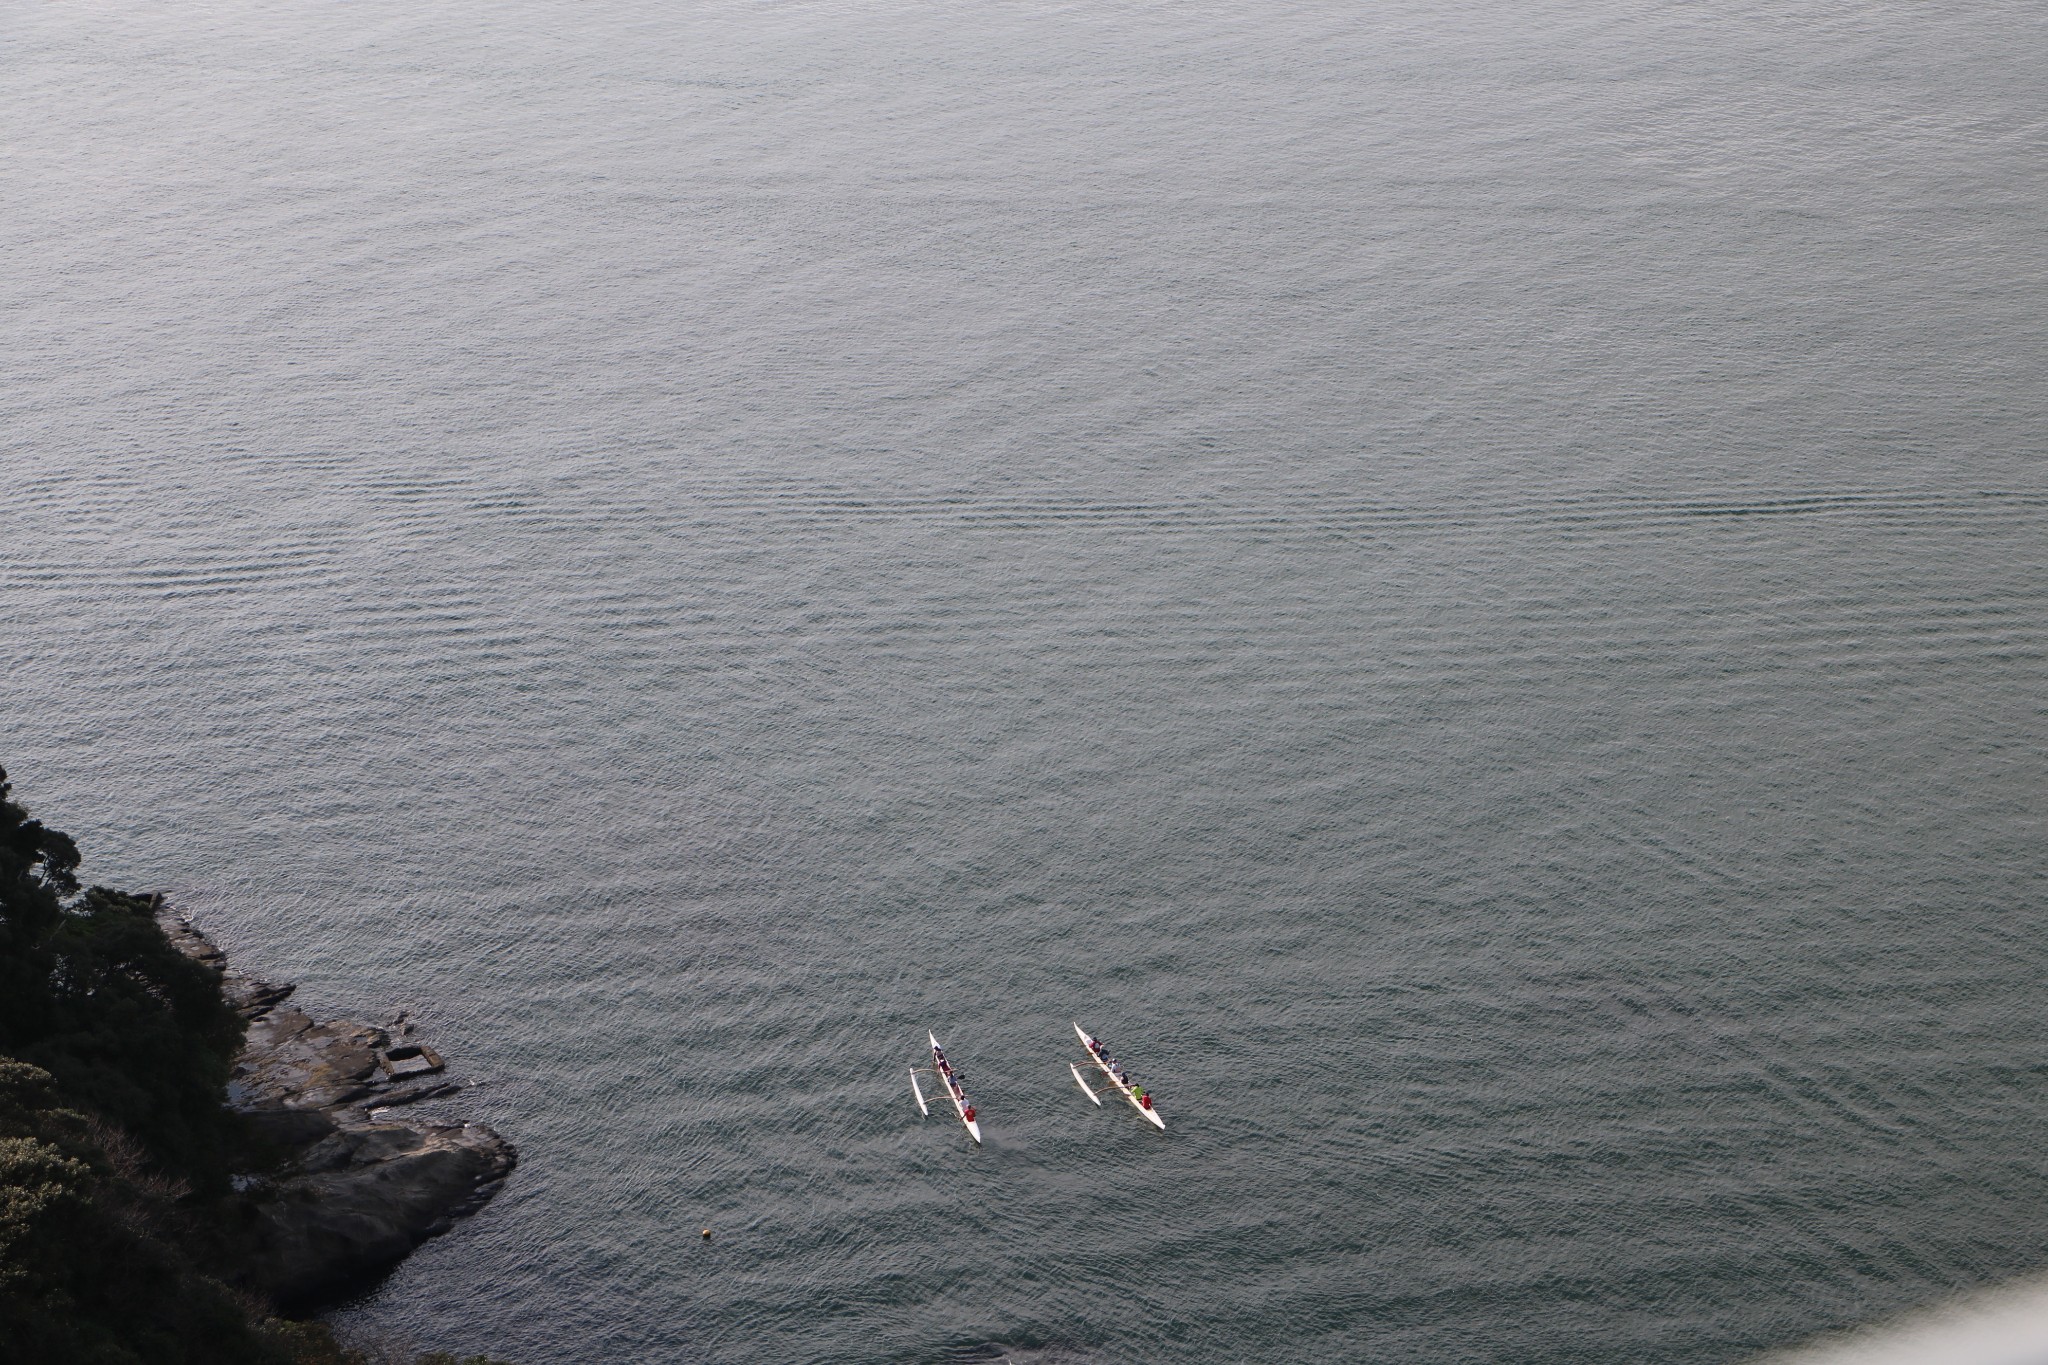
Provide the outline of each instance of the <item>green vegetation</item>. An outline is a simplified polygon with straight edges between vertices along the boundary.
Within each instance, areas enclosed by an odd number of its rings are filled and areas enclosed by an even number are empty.
[[[378,1365],[389,1354],[341,1347],[319,1324],[283,1322],[231,1287],[229,1174],[251,1155],[241,1122],[224,1104],[224,1089],[244,1023],[221,999],[214,974],[178,953],[158,930],[149,899],[78,883],[79,850],[68,836],[41,825],[13,800],[5,771],[0,769],[0,1340],[10,1365]],[[419,1365],[492,1365],[438,1354],[422,1358]]]

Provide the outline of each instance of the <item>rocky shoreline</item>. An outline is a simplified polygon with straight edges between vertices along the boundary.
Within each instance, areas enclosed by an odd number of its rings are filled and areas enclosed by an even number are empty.
[[[250,1022],[229,1088],[229,1105],[246,1117],[264,1152],[260,1168],[238,1177],[234,1216],[245,1286],[289,1312],[312,1312],[368,1285],[422,1243],[481,1206],[500,1188],[517,1160],[513,1146],[481,1122],[437,1122],[391,1117],[394,1109],[458,1090],[435,1051],[416,1036],[403,1014],[383,1026],[350,1020],[319,1022],[287,1002],[294,990],[232,972],[220,950],[181,914],[158,900],[155,914],[164,934],[180,952],[218,973],[224,998]]]

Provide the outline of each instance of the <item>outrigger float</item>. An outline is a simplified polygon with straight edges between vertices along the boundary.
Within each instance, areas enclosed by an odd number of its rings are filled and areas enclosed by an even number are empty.
[[[930,1069],[914,1067],[910,1068],[910,1076],[914,1095],[922,1114],[928,1116],[929,1110],[918,1080],[920,1074],[931,1076],[943,1083],[968,1133],[978,1145],[982,1143],[982,1136],[975,1117],[976,1109],[968,1102],[956,1071],[946,1057],[934,1034],[928,1031],[928,1038],[934,1066]]]
[[[1074,1029],[1092,1060],[1088,1069],[1096,1071],[1122,1094],[1143,1117],[1162,1132],[1166,1127],[1163,1118],[1153,1106],[1151,1097],[1132,1081],[1097,1039],[1092,1038],[1076,1021]],[[1077,1084],[1099,1108],[1102,1104],[1100,1097],[1088,1084],[1082,1073],[1084,1069],[1070,1062],[1070,1071]]]

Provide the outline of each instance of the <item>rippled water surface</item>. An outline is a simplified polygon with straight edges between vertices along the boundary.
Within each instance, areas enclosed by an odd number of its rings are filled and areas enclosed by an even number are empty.
[[[2038,4],[1188,3],[259,3],[8,7],[0,197],[8,382],[0,388],[0,754],[28,802],[87,846],[99,879],[177,893],[250,969],[297,979],[317,1009],[414,1008],[478,1087],[462,1098],[525,1154],[506,1193],[342,1315],[351,1326],[526,1362],[1709,1362],[2048,1263],[2042,829],[2048,642],[2046,13]],[[1071,1019],[1102,1033],[1161,1098],[1165,1136],[1073,1088]],[[905,1078],[930,1026],[963,1069],[990,1142],[916,1114]]]

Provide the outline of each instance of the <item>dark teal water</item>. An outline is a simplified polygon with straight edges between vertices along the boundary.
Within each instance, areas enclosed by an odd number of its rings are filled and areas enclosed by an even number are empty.
[[[2048,585],[2042,14],[2034,7],[1289,5],[221,5],[114,4],[13,12],[2,84],[10,382],[0,394],[0,757],[38,813],[81,837],[99,879],[177,894],[242,962],[335,1012],[410,1006],[478,1086],[456,1102],[521,1145],[513,1184],[341,1318],[348,1327],[527,1361],[1715,1362],[2048,1263],[2042,841]],[[1072,1019],[1102,1034],[1161,1099],[1166,1136],[1074,1090]],[[904,1075],[933,1027],[964,1071],[990,1141],[916,1114]]]

